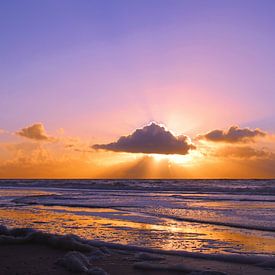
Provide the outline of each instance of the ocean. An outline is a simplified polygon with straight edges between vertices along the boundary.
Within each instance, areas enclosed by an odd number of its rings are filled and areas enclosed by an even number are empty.
[[[117,180],[0,180],[0,223],[10,227],[28,227],[52,233],[65,234],[75,234],[87,239],[100,240],[105,242],[172,251],[183,251],[207,254],[254,255],[275,255],[275,180],[128,180]]]

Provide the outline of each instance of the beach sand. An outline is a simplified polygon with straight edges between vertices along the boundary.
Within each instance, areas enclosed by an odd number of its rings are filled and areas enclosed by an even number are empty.
[[[95,241],[82,239],[77,236],[71,235],[61,235],[51,234],[31,229],[9,229],[4,226],[0,226],[0,274],[5,275],[38,274],[36,275],[60,274],[60,275],[73,273],[101,275],[112,274],[118,275],[125,274],[149,274],[153,275],[162,274],[214,274],[218,275],[225,274],[239,275],[240,274],[263,275],[274,274],[275,270],[275,258],[273,257],[266,262],[269,267],[261,267],[251,263],[247,265],[247,259],[241,258],[236,258],[238,263],[231,259],[227,258],[227,261],[204,259],[181,255],[166,254],[162,251],[156,252],[146,252],[139,248],[127,246],[122,246]]]
[[[179,256],[161,255],[165,259],[161,260],[141,261],[136,258],[136,253],[127,251],[117,251],[112,249],[108,251],[111,254],[91,261],[91,267],[95,266],[103,269],[107,274],[134,274],[138,275],[145,274],[150,274],[154,275],[161,274],[187,274],[191,272],[162,270],[148,270],[138,269],[134,267],[134,264],[147,262],[153,264],[154,269],[157,265],[171,266],[185,266],[191,270],[218,271],[223,272],[226,274],[250,274],[255,275],[264,274],[274,274],[274,269],[265,269],[251,265],[232,263],[228,263],[219,261],[205,260]],[[0,274],[3,275],[38,274],[43,275],[54,274],[58,274],[62,275],[76,273],[81,274],[85,274],[85,272],[72,272],[56,263],[68,252],[68,250],[52,248],[46,245],[36,244],[27,244],[5,244],[0,246]]]

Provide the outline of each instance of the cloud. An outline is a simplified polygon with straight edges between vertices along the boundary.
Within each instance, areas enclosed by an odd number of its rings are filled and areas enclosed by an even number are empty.
[[[97,144],[92,146],[92,148],[97,149],[102,149],[111,151],[120,152],[156,154],[179,154],[183,155],[188,154],[189,150],[197,148],[188,140],[190,139],[186,136],[179,136],[177,137],[163,127],[155,123],[152,123],[140,129],[136,129],[133,133],[127,136],[122,136],[115,142],[107,144]]]
[[[221,157],[231,158],[250,159],[275,159],[275,154],[265,148],[259,148],[259,149],[248,146],[242,146],[234,147],[232,146],[220,148],[215,154],[216,156]]]
[[[0,128],[0,134],[3,134],[7,132],[5,130]]]
[[[214,130],[202,135],[197,136],[197,139],[203,139],[209,141],[216,142],[237,143],[253,142],[255,138],[259,137],[263,137],[267,135],[266,133],[259,129],[252,130],[248,128],[241,128],[237,126],[232,126],[227,130]]]
[[[92,161],[96,158],[90,153],[85,155],[64,150],[64,145],[59,142],[31,142],[26,141],[22,142],[0,143],[0,178],[80,178],[94,178],[98,173],[102,171],[96,162]]]
[[[21,130],[15,133],[18,135],[27,138],[39,141],[52,141],[56,140],[52,137],[48,136],[42,123],[36,123],[32,125],[21,129]]]

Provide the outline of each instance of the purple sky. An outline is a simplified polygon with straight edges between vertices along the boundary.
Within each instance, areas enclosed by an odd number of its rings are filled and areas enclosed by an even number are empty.
[[[167,124],[175,131],[196,131],[209,129],[213,127],[225,127],[235,123],[246,126],[275,130],[275,85],[274,80],[275,58],[275,2],[266,0],[232,1],[173,1],[141,1],[18,1],[11,0],[0,3],[0,31],[1,35],[0,54],[1,128],[13,130],[33,122],[42,121],[49,129],[64,128],[70,134],[104,137],[117,136],[149,121],[154,120]]]
[[[115,176],[113,165],[120,163],[118,177],[127,176],[131,161],[142,162],[141,156],[123,152],[137,151],[136,144],[140,144],[140,140],[121,145],[119,137],[129,135],[153,121],[166,127],[146,132],[147,126],[141,131],[147,147],[140,152],[173,152],[176,145],[184,141],[187,154],[180,156],[145,158],[149,177],[159,177],[158,171],[163,170],[158,163],[164,159],[167,170],[166,177],[273,177],[275,158],[274,136],[275,128],[275,83],[274,79],[275,63],[275,1],[271,0],[188,0],[140,0],[114,1],[68,0],[23,1],[8,0],[0,3],[0,111],[0,177],[102,177]],[[263,134],[254,138],[237,139],[238,144],[233,143],[228,129],[236,124],[237,134],[258,133],[254,128],[262,128]],[[196,135],[203,135],[216,129],[223,138],[216,143],[207,139],[197,140]],[[115,152],[105,152],[93,150],[92,144],[99,144],[99,148],[109,148],[115,141]],[[170,147],[156,149],[156,139]],[[186,135],[186,141],[177,137],[182,134]],[[173,174],[169,169],[173,162]]]

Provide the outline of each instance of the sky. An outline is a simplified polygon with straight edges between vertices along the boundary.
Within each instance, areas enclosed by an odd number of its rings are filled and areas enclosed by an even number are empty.
[[[275,83],[274,79],[275,59],[275,2],[271,0],[135,0],[131,1],[83,0],[78,1],[62,0],[29,1],[12,0],[0,2],[0,178],[110,178],[114,177],[139,178],[242,178],[275,177],[275,111]]]

